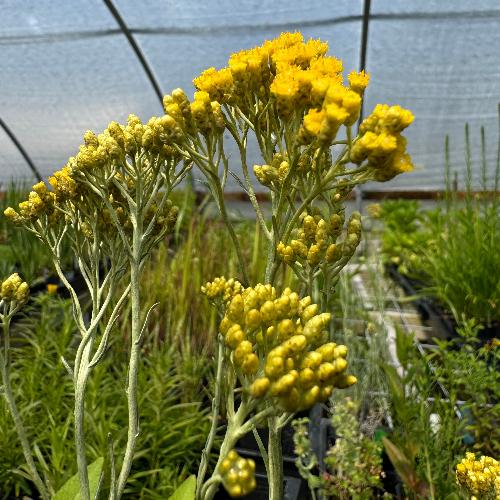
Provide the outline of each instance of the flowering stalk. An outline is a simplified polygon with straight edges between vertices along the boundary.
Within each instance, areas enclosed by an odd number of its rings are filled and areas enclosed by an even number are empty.
[[[349,74],[349,86],[344,86],[342,80],[342,61],[325,55],[328,45],[318,40],[304,41],[300,34],[285,33],[276,39],[232,55],[227,68],[207,70],[194,80],[197,90],[192,103],[179,88],[164,99],[165,111],[176,120],[183,132],[178,148],[198,165],[205,176],[235,245],[245,286],[247,282],[240,246],[223,205],[223,191],[228,173],[228,162],[224,147],[223,132],[226,127],[238,147],[243,179],[236,179],[249,196],[261,229],[269,245],[264,281],[270,289],[276,284],[279,270],[283,265],[289,265],[301,285],[301,293],[309,302],[321,290],[321,305],[326,307],[340,272],[352,256],[360,241],[361,226],[359,213],[353,213],[345,228],[344,201],[355,186],[370,180],[385,181],[412,168],[411,160],[405,150],[406,142],[400,132],[413,121],[413,114],[397,106],[377,105],[374,111],[363,123],[357,136],[353,137],[352,128],[359,117],[363,95],[370,77],[363,72]],[[282,498],[283,477],[281,449],[281,428],[298,408],[308,408],[324,395],[314,381],[317,375],[303,374],[296,365],[280,373],[283,380],[275,386],[271,375],[275,361],[268,366],[265,358],[276,350],[279,337],[274,336],[279,323],[268,324],[269,332],[263,331],[264,345],[255,333],[267,313],[244,302],[243,317],[234,318],[239,305],[232,303],[252,289],[235,290],[235,284],[220,279],[204,288],[210,299],[221,295],[224,318],[220,328],[225,340],[226,357],[234,371],[228,391],[228,426],[221,450],[220,462],[233,440],[233,414],[232,408],[235,390],[241,393],[242,404],[247,393],[254,397],[287,395],[281,406],[267,401],[267,408],[275,408],[267,417],[270,444],[265,457],[272,500]],[[264,165],[254,165],[253,172],[259,183],[268,189],[271,201],[271,225],[267,223],[254,191],[247,160],[247,145],[250,132],[254,135],[264,161]],[[204,461],[198,479],[198,498],[217,487],[217,466],[208,488],[200,487],[207,469]],[[252,385],[247,377],[263,369],[267,377],[257,378]],[[242,328],[234,331],[223,323],[227,317]],[[336,139],[342,125],[346,131],[346,139]],[[332,369],[320,361],[325,376]],[[295,381],[295,374],[304,376],[302,382]],[[312,395],[304,396],[311,387],[315,388]],[[339,387],[350,385],[344,380]]]
[[[131,467],[139,428],[139,417],[137,405],[137,379],[140,362],[141,340],[146,324],[141,324],[141,310],[140,285],[141,271],[151,251],[175,225],[177,210],[168,199],[171,191],[191,168],[191,162],[182,162],[177,169],[181,158],[170,144],[175,128],[169,117],[153,118],[145,126],[132,114],[125,127],[113,121],[99,137],[88,131],[79,152],[64,168],[48,180],[54,189],[50,192],[44,183],[36,184],[27,201],[20,203],[18,214],[13,208],[6,209],[6,215],[35,234],[52,252],[55,269],[71,296],[75,321],[81,337],[72,368],[63,360],[74,381],[75,407],[75,444],[82,500],[89,500],[90,495],[87,468],[84,423],[85,392],[88,379],[93,369],[106,353],[109,337],[126,299],[131,298],[131,336],[127,386],[126,390],[129,416],[127,440],[120,472],[116,482],[110,485],[110,498],[114,500],[122,496]],[[91,302],[91,318],[85,322],[81,301],[60,265],[60,249],[63,238],[69,238]]]
[[[27,283],[22,281],[17,274],[13,274],[2,283],[0,287],[0,320],[2,324],[2,330],[4,339],[3,352],[0,349],[0,368],[3,390],[3,394],[14,423],[15,428],[22,446],[23,453],[33,482],[37,488],[43,500],[48,500],[52,497],[48,489],[38,472],[34,460],[33,455],[19,411],[16,404],[12,389],[10,378],[10,325],[12,317],[19,311],[28,298],[29,294],[29,288]]]

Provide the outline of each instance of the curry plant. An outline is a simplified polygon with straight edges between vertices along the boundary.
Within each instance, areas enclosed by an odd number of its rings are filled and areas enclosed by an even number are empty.
[[[130,295],[130,355],[126,390],[129,416],[128,437],[119,474],[111,470],[110,498],[120,498],[130,471],[137,437],[139,432],[139,418],[137,404],[137,382],[142,332],[145,326],[141,317],[143,306],[140,295],[141,272],[150,252],[173,226],[177,212],[168,199],[171,190],[179,183],[190,168],[191,163],[183,160],[169,144],[172,140],[172,119],[167,116],[152,119],[143,125],[137,116],[130,115],[126,126],[113,122],[98,136],[88,130],[77,155],[69,160],[66,166],[49,178],[50,190],[43,181],[35,185],[27,200],[19,204],[18,212],[10,207],[5,212],[6,216],[33,233],[50,250],[57,273],[71,295],[75,321],[80,334],[80,341],[72,363],[62,360],[73,380],[75,402],[74,411],[76,452],[82,499],[88,500],[90,495],[85,448],[84,414],[85,392],[89,376],[106,352],[110,334],[124,302]],[[64,240],[69,241],[88,291],[89,299],[80,297],[61,267],[61,250]],[[127,285],[118,288],[123,279]],[[91,310],[86,312],[87,301]]]
[[[281,431],[297,411],[307,409],[329,397],[334,387],[347,387],[357,380],[346,373],[347,348],[328,341],[329,312],[323,312],[341,270],[353,255],[361,236],[360,215],[354,212],[345,224],[344,202],[355,186],[370,180],[386,181],[413,168],[402,132],[413,120],[411,112],[398,106],[378,105],[354,134],[369,76],[363,71],[349,73],[348,86],[343,84],[341,60],[326,55],[329,46],[319,40],[304,41],[300,33],[285,33],[276,39],[232,55],[226,69],[209,68],[194,80],[196,91],[192,103],[179,88],[164,98],[165,112],[176,120],[181,139],[177,146],[179,153],[196,164],[203,173],[228,228],[240,262],[240,280],[217,278],[202,289],[216,305],[222,318],[219,329],[217,384],[213,406],[213,421],[197,479],[197,498],[212,498],[221,482],[233,496],[241,495],[254,481],[247,469],[242,473],[225,461],[239,438],[248,432],[254,432],[267,468],[271,500],[283,498],[283,477],[281,451]],[[225,132],[237,147],[242,174],[237,180],[249,196],[268,247],[266,268],[260,284],[249,283],[241,248],[224,203],[224,189],[231,172]],[[249,143],[257,143],[263,163],[252,167],[254,175],[271,200],[271,221],[267,220],[255,192],[248,159]],[[210,478],[205,480],[209,456],[217,429],[217,419],[222,406],[226,411],[227,427],[216,466]],[[299,283],[296,290],[286,288],[280,291],[279,272],[285,264],[292,269]],[[269,428],[269,445],[266,451],[254,428],[263,421]]]
[[[232,55],[227,69],[208,69],[193,81],[197,89],[192,103],[180,88],[164,98],[165,115],[143,124],[132,114],[125,127],[113,121],[102,135],[86,132],[80,152],[49,179],[51,190],[43,183],[35,185],[27,200],[5,215],[35,234],[51,252],[56,270],[72,297],[75,319],[81,338],[73,363],[63,361],[73,379],[75,390],[75,436],[82,500],[89,499],[84,427],[85,388],[92,370],[106,352],[108,339],[125,299],[131,295],[130,350],[127,391],[129,406],[128,440],[117,480],[112,455],[110,498],[121,498],[129,472],[138,432],[137,387],[143,306],[139,291],[141,271],[149,253],[170,228],[177,212],[168,202],[169,193],[194,164],[203,172],[234,245],[240,268],[240,280],[219,278],[202,289],[217,306],[222,318],[217,343],[217,377],[211,431],[201,460],[196,497],[212,499],[221,482],[233,497],[249,492],[255,485],[252,463],[234,454],[237,439],[266,421],[270,433],[267,451],[258,439],[268,473],[271,500],[283,498],[281,430],[296,412],[328,399],[334,388],[348,387],[357,380],[347,373],[347,348],[328,341],[328,326],[332,315],[324,310],[340,272],[352,256],[361,238],[360,214],[354,213],[345,225],[344,201],[355,186],[371,180],[386,181],[413,168],[402,132],[413,120],[412,113],[398,106],[378,105],[354,134],[369,76],[363,72],[350,72],[347,85],[343,84],[341,60],[325,55],[329,46],[319,40],[304,41],[301,33],[285,33],[276,39]],[[230,173],[226,132],[238,149],[243,178],[238,180],[250,198],[268,248],[265,272],[258,283],[250,283],[241,245],[225,206],[224,191]],[[61,244],[69,239],[91,299],[89,316],[61,266]],[[254,190],[248,160],[248,143],[254,136],[262,157],[262,164],[252,167],[258,182],[270,193],[272,218],[267,222]],[[216,436],[218,414],[224,406],[228,423],[216,466],[210,478],[205,480],[210,453]],[[297,290],[280,287],[279,270],[289,265],[298,280]]]

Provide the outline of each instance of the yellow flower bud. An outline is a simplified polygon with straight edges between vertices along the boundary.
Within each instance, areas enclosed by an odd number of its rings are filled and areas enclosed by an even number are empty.
[[[319,307],[317,304],[312,304],[303,309],[303,310],[301,314],[301,320],[305,323],[315,316],[318,313]]]
[[[265,367],[265,374],[269,377],[274,379],[279,377],[284,371],[284,361],[283,357],[279,356],[275,356],[267,359]]]
[[[253,329],[253,328],[257,328],[260,326],[261,322],[261,315],[259,310],[257,309],[251,309],[246,313],[245,318],[245,323],[247,327]]]
[[[335,352],[336,344],[332,342],[325,344],[316,349],[316,351],[320,353],[322,356],[323,361],[328,362],[329,362],[335,359]]]
[[[279,340],[284,340],[292,336],[295,330],[294,324],[292,320],[287,318],[288,319],[285,319],[281,320],[277,327],[278,336]]]
[[[276,316],[276,312],[275,307],[273,302],[269,300],[268,300],[260,307],[260,312],[262,320],[264,323],[268,323],[274,320]]]
[[[333,365],[335,373],[341,373],[346,370],[348,364],[346,360],[343,358],[338,358],[334,361]]]
[[[334,358],[346,358],[348,353],[348,350],[346,346],[344,345],[339,345],[334,348]]]
[[[315,405],[318,401],[320,396],[320,387],[316,385],[310,389],[305,392],[302,397],[302,406],[304,409],[308,409]]]
[[[310,368],[314,370],[318,368],[322,362],[322,355],[319,353],[315,351],[311,351],[306,354],[303,359],[301,363],[301,369]]]
[[[322,387],[320,391],[320,395],[319,397],[320,401],[324,402],[328,400],[330,397],[333,391],[333,387],[329,385],[328,386]]]
[[[335,386],[342,389],[343,388],[347,388],[357,383],[357,379],[355,376],[351,375],[345,375],[338,377],[335,381]]]
[[[313,386],[316,382],[316,376],[314,371],[310,368],[305,368],[299,372],[299,381],[301,385],[304,389],[307,389]]]
[[[252,343],[247,340],[242,340],[238,345],[235,350],[234,353],[234,360],[235,360],[237,364],[242,364],[243,361],[245,357],[253,352],[253,347]]]
[[[236,294],[231,301],[226,314],[228,318],[232,321],[237,322],[243,322],[244,307],[244,303],[241,294]]]
[[[327,362],[321,364],[318,369],[317,372],[318,379],[323,382],[328,380],[332,378],[335,374],[337,371],[337,367],[332,364],[332,363]]]
[[[254,374],[258,371],[259,365],[259,360],[258,356],[254,353],[252,353],[245,356],[241,365],[242,370],[246,375]]]
[[[245,337],[240,325],[237,324],[230,327],[227,332],[225,336],[225,340],[227,345],[233,349],[234,349],[242,342]]]
[[[255,380],[252,384],[250,388],[250,392],[253,397],[256,398],[260,398],[264,396],[267,392],[270,386],[270,382],[269,378],[265,377],[261,378],[259,378]]]

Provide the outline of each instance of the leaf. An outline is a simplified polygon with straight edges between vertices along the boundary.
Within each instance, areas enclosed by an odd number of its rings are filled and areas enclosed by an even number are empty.
[[[77,473],[68,480],[59,490],[54,496],[52,500],[81,500],[80,489],[80,485],[78,473]],[[87,467],[87,469],[89,480],[90,498],[95,500],[100,483],[104,460],[104,458],[100,457]]]
[[[388,386],[392,399],[395,411],[399,415],[403,414],[405,410],[405,391],[403,383],[395,367],[391,365],[387,364],[383,364],[382,367],[386,376]]]
[[[414,347],[414,343],[413,334],[406,333],[403,329],[396,325],[396,350],[397,356],[403,367],[406,369],[411,358]]]
[[[176,489],[172,496],[169,497],[169,500],[194,500],[195,496],[196,484],[196,475],[191,475]]]
[[[388,438],[384,437],[382,440],[385,450],[398,474],[404,483],[411,491],[424,495],[428,490],[428,486],[425,482],[418,479],[415,466],[399,448],[391,442]]]

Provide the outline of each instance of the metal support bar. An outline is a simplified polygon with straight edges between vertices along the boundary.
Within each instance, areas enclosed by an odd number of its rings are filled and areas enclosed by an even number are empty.
[[[22,145],[15,135],[3,120],[0,117],[0,125],[14,144],[18,150],[25,160],[31,170],[38,181],[42,181],[42,178],[38,170],[31,159],[27,152]]]
[[[362,21],[362,27],[360,49],[359,71],[366,69],[366,64],[368,41],[368,36],[370,16],[371,0],[364,0],[363,16]],[[356,208],[360,213],[362,209],[363,191],[362,186],[355,186],[354,191],[356,202]],[[358,122],[358,130],[363,118],[364,102],[362,99],[361,104],[360,114]]]
[[[102,0],[116,21],[133,50],[144,70],[159,100],[163,109],[163,93],[158,82],[157,81],[151,68],[150,68],[144,55],[127,25],[117,9],[111,0]]]

